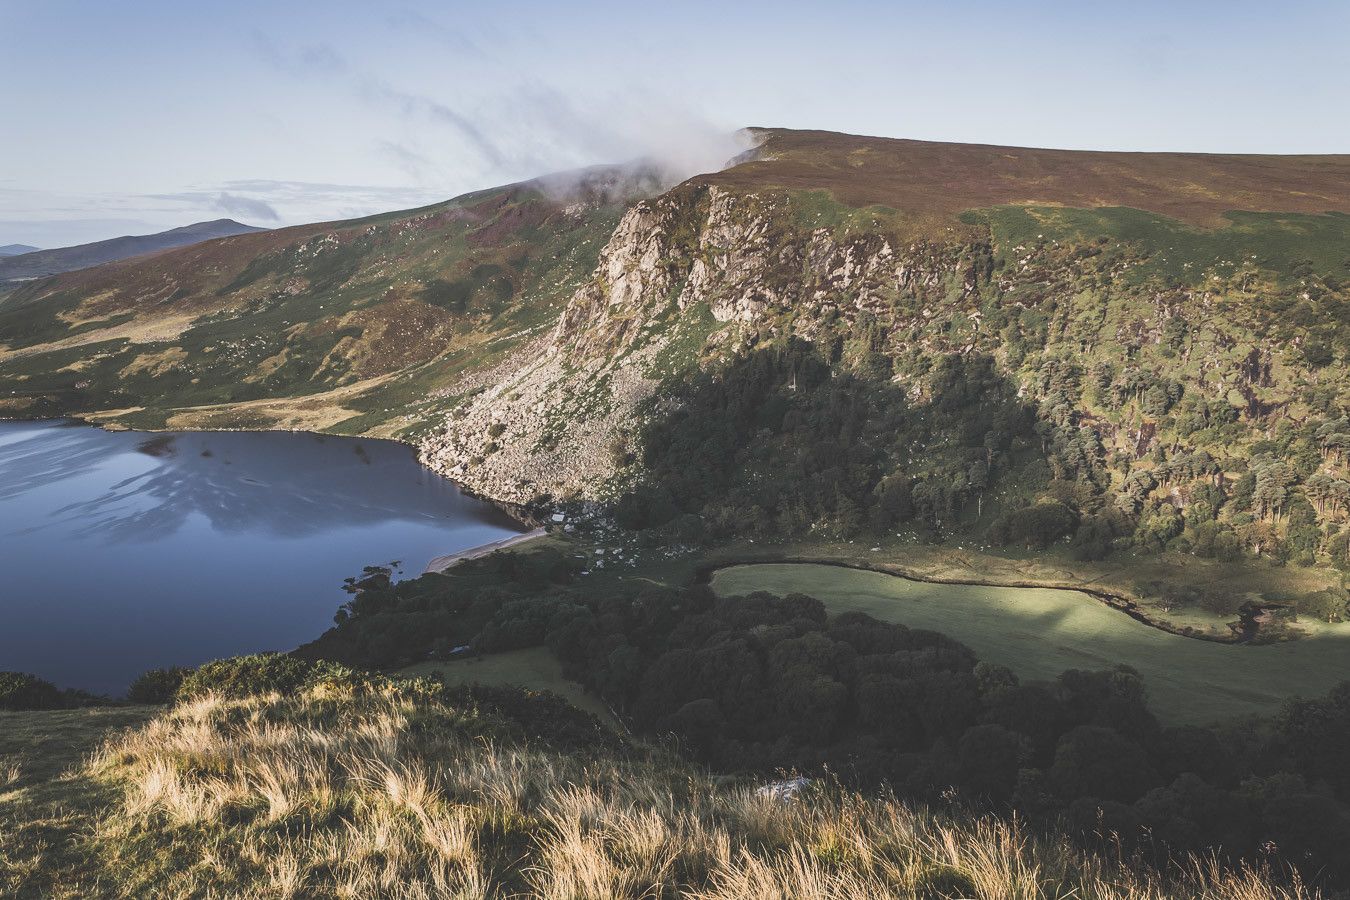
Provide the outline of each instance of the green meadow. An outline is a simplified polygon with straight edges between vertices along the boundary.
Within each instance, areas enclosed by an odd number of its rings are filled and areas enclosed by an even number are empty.
[[[1066,669],[1097,669],[1125,663],[1142,673],[1153,710],[1168,723],[1208,723],[1251,714],[1270,714],[1289,696],[1319,696],[1350,675],[1350,625],[1314,627],[1304,639],[1269,645],[1231,645],[1170,634],[1144,624],[1082,592],[1060,589],[939,584],[916,581],[883,573],[825,565],[783,563],[734,566],[716,571],[711,586],[723,596],[763,591],[775,594],[802,593],[821,599],[831,614],[857,610],[886,621],[943,632],[971,647],[982,660],[1009,666],[1024,680],[1052,679]]]

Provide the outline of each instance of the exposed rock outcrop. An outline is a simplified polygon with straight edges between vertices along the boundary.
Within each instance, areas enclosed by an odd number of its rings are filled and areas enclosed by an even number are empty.
[[[506,502],[525,502],[538,495],[595,497],[602,493],[628,451],[663,377],[690,371],[704,356],[734,345],[741,334],[764,327],[786,327],[809,337],[823,316],[884,315],[895,341],[903,338],[896,323],[934,315],[941,307],[970,304],[977,284],[969,245],[916,243],[898,252],[880,230],[853,229],[841,234],[830,228],[804,226],[793,199],[785,194],[737,194],[712,186],[687,184],[656,198],[636,203],[621,220],[601,254],[592,278],[574,293],[551,332],[497,371],[450,413],[442,431],[422,443],[423,461],[481,494]]]

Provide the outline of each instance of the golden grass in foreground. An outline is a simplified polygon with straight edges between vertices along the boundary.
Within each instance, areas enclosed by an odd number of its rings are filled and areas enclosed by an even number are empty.
[[[242,700],[202,699],[170,710],[145,727],[113,740],[77,773],[114,789],[111,805],[78,824],[75,837],[84,864],[60,870],[6,867],[5,836],[0,834],[0,894],[42,896],[381,897],[708,898],[821,898],[859,900],[887,897],[1063,898],[1288,898],[1316,896],[1302,888],[1278,888],[1257,872],[1229,872],[1202,862],[1189,862],[1164,877],[1078,852],[1062,841],[1038,838],[1014,823],[910,808],[891,799],[823,789],[786,804],[755,796],[752,785],[726,788],[678,764],[513,746],[495,740],[489,723],[446,706],[429,690],[388,687],[357,690],[321,686],[298,697],[264,696]]]

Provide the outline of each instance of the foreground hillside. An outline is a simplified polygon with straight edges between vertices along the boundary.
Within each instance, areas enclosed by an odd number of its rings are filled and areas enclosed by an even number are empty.
[[[1124,860],[1105,842],[1095,851],[1014,823],[976,816],[951,803],[932,810],[907,806],[886,794],[855,794],[827,784],[809,785],[792,797],[764,793],[751,781],[717,781],[658,752],[619,744],[585,717],[541,695],[445,689],[429,681],[383,681],[336,673],[291,690],[196,695],[119,735],[92,722],[82,749],[96,752],[64,770],[36,757],[22,736],[44,729],[41,719],[70,713],[1,713],[0,891],[15,897],[233,896],[272,897],[819,898],[1132,898],[1286,898],[1319,896],[1276,873],[1230,869],[1198,858],[1155,870],[1140,857]]]

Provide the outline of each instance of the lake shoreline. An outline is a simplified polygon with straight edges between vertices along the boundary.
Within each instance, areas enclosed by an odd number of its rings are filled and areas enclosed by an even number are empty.
[[[478,559],[498,551],[503,550],[546,536],[548,532],[545,527],[541,526],[530,531],[497,540],[449,554],[433,558],[427,565],[422,574],[442,574],[462,562]]]
[[[76,425],[95,427],[110,433],[135,432],[150,434],[275,433],[302,434],[345,439],[374,441],[399,445],[408,448],[419,465],[454,485],[462,496],[493,506],[525,528],[537,528],[544,525],[544,519],[522,505],[501,500],[482,494],[441,472],[428,466],[422,461],[418,446],[400,438],[339,434],[333,432],[281,427],[271,428],[130,428],[115,422],[96,421],[79,414],[68,413],[49,416],[29,416],[0,414],[0,422],[54,422],[67,421]]]

